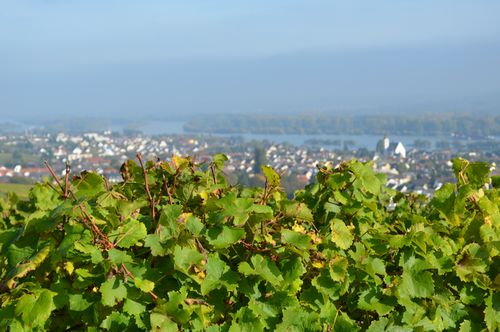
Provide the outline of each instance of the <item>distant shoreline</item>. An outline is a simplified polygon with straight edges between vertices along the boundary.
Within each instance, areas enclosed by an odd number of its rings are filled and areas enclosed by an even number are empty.
[[[318,135],[374,135],[442,137],[456,137],[462,139],[486,139],[490,137],[500,137],[500,115],[445,113],[437,113],[378,115],[333,115],[325,113],[310,113],[294,115],[267,115],[231,114],[207,115],[199,116],[188,121],[184,126],[184,131],[188,133],[206,132],[220,134],[267,134],[278,135],[282,134],[289,135],[303,134]]]
[[[282,130],[275,130],[271,132],[260,131],[256,129],[252,132],[244,128],[232,127],[221,130],[212,129],[209,119],[205,130],[196,131],[189,121],[159,121],[124,122],[122,124],[110,125],[102,124],[99,129],[91,128],[79,128],[78,132],[101,131],[109,130],[115,132],[132,134],[139,133],[149,136],[178,135],[212,136],[225,137],[237,137],[246,141],[268,141],[278,144],[282,143],[315,148],[332,148],[341,149],[345,148],[356,149],[367,149],[374,152],[378,141],[386,135],[394,142],[401,142],[408,148],[417,147],[422,150],[453,149],[470,145],[484,144],[500,144],[500,136],[468,137],[457,135],[426,135],[404,134],[393,134],[389,132],[384,134],[372,133],[354,133],[350,134],[334,133],[313,133],[302,130],[301,132],[293,132]],[[4,128],[15,128],[14,132],[22,132],[28,129],[33,130],[44,130],[44,126],[35,126],[13,121],[14,126]],[[64,132],[73,132],[70,128]]]

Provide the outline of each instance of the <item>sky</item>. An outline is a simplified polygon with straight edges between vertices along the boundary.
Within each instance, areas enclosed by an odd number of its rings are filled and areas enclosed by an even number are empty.
[[[174,118],[201,113],[248,112],[273,113],[347,110],[355,112],[364,110],[409,112],[428,111],[481,111],[500,112],[500,0],[339,0],[213,1],[49,0],[0,0],[0,116],[5,119],[88,115],[118,117],[156,116]]]

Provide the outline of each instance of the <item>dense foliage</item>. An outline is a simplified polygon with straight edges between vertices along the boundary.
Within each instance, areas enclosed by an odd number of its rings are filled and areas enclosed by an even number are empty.
[[[374,173],[370,165],[356,161],[320,167],[316,183],[297,193],[289,200],[280,188],[280,178],[270,167],[262,167],[267,180],[264,188],[241,188],[227,185],[222,170],[226,156],[216,155],[210,164],[197,165],[192,159],[175,157],[169,162],[160,161],[143,164],[129,161],[121,167],[123,182],[113,185],[95,173],[85,172],[70,179],[34,185],[28,201],[19,201],[13,196],[0,204],[0,331],[73,330],[207,330],[252,331],[267,330],[290,331],[320,330],[327,331],[429,331],[452,330],[468,331],[497,330],[500,324],[499,259],[500,196],[497,178],[490,179],[488,164],[454,160],[457,184],[444,184],[431,201],[414,194],[406,195],[386,188],[384,176]]]
[[[199,116],[191,119],[184,125],[184,129],[188,132],[198,133],[203,132],[226,133],[290,134],[347,134],[364,135],[368,134],[379,135],[428,135],[447,136],[459,133],[467,137],[473,136],[484,137],[489,135],[500,136],[500,116],[492,114],[482,114],[479,118],[477,114],[437,113],[426,113],[423,117],[421,112],[414,112],[418,115],[400,114],[401,113],[351,115],[348,111],[341,114],[320,113],[314,114],[283,115],[227,114]]]

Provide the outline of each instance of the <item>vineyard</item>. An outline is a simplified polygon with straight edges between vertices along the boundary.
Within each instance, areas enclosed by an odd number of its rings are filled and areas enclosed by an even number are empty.
[[[137,162],[130,160],[121,167],[122,182],[113,185],[96,173],[71,174],[68,167],[65,177],[34,185],[28,199],[22,200],[11,194],[0,202],[0,331],[53,331],[86,330],[135,331],[140,330],[273,331],[497,331],[500,327],[500,178],[490,176],[490,164],[455,159],[452,163],[457,182],[443,185],[431,200],[416,194],[404,194],[385,187],[385,176],[373,172],[371,165],[354,160],[334,166],[327,164],[319,168],[316,181],[289,199],[280,187],[280,175],[264,165],[265,187],[253,188],[227,185],[223,170],[226,156],[216,154],[211,162],[199,164],[190,158],[173,157],[170,161],[144,161],[139,154]]]

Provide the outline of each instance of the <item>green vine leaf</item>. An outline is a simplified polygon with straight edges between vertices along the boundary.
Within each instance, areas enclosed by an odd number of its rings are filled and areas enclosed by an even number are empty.
[[[114,242],[115,246],[123,248],[129,248],[138,244],[138,242],[146,238],[147,234],[146,226],[142,223],[137,220],[128,218],[125,223],[109,233],[109,239]]]
[[[15,308],[16,315],[21,317],[23,323],[32,328],[45,326],[46,323],[55,307],[54,300],[56,293],[46,289],[42,289],[30,294],[26,294],[20,297]]]
[[[118,302],[126,298],[127,296],[127,290],[122,280],[118,279],[114,276],[106,281],[100,286],[100,291],[102,295],[102,303],[106,306],[112,307]]]

